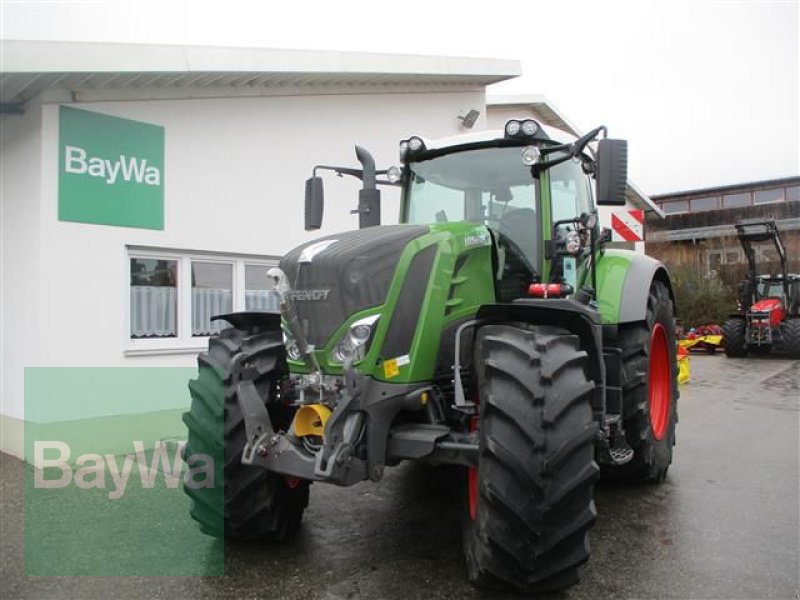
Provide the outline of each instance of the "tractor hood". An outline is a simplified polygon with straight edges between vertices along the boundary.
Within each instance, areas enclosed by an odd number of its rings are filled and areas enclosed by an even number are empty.
[[[753,304],[751,308],[751,312],[769,312],[773,310],[777,309],[781,307],[781,300],[778,298],[767,298],[759,301]]]
[[[409,242],[429,232],[431,227],[419,225],[395,225],[373,227],[331,235],[302,245],[289,252],[280,262],[280,267],[286,275],[292,291],[288,294],[294,303],[297,314],[309,343],[319,347],[325,344],[339,325],[356,312],[384,303],[402,252]]]

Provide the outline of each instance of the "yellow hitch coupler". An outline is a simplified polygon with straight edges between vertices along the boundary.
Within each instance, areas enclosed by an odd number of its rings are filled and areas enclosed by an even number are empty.
[[[312,404],[310,405],[304,405],[299,408],[294,419],[294,431],[297,436],[301,437],[310,435],[319,437],[323,437],[325,426],[331,414],[331,410],[326,406],[319,404]]]

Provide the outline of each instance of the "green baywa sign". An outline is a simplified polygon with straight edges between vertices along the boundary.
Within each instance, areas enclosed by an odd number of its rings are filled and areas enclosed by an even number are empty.
[[[59,220],[162,230],[164,226],[164,127],[63,106],[59,110]]]

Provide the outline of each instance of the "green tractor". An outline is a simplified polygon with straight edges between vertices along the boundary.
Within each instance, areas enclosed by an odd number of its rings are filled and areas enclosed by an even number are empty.
[[[248,312],[219,316],[230,324],[199,357],[200,375],[190,383],[192,405],[184,420],[190,430],[186,454],[218,452],[217,487],[188,487],[193,516],[207,533],[237,539],[286,540],[298,530],[313,481],[346,486],[383,477],[386,467],[408,460],[463,467],[463,543],[468,579],[477,586],[530,592],[563,589],[578,582],[579,568],[589,557],[588,532],[596,518],[592,489],[599,475],[615,480],[661,482],[672,461],[678,398],[673,294],[667,269],[651,257],[606,247],[610,232],[599,228],[593,188],[601,205],[624,205],[628,149],[625,140],[600,139],[603,126],[576,140],[531,120],[510,120],[504,130],[465,134],[438,141],[414,136],[400,142],[401,167],[378,171],[368,151],[355,147],[361,169],[318,166],[306,184],[306,230],[320,228],[323,210],[322,169],[359,178],[359,230],[332,235],[294,248],[267,274],[281,300],[281,314]],[[400,225],[380,225],[380,185],[397,185],[402,189]]]

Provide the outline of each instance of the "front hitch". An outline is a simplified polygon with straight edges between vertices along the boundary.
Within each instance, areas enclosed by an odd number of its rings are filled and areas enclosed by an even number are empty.
[[[362,413],[347,411],[352,397],[346,394],[326,423],[323,448],[314,455],[308,453],[303,447],[299,437],[290,432],[275,432],[266,407],[254,384],[257,373],[235,360],[235,365],[241,369],[241,377],[237,387],[237,396],[244,421],[247,442],[241,458],[243,464],[260,467],[272,471],[313,481],[328,481],[342,485],[350,485],[367,478],[367,463],[354,456],[354,449],[363,428],[363,417]]]

